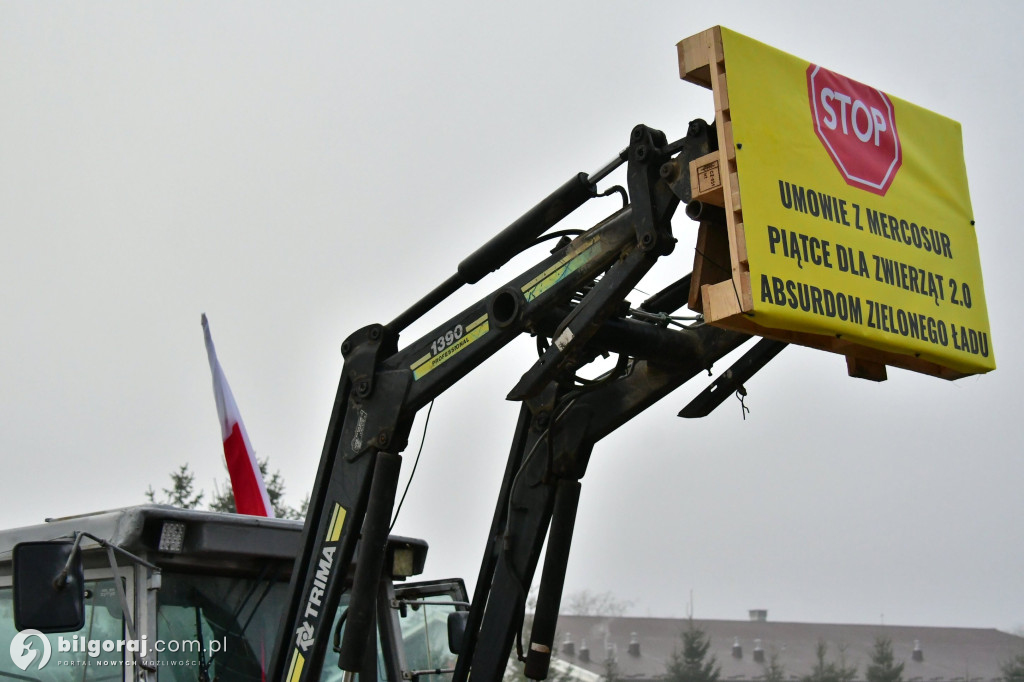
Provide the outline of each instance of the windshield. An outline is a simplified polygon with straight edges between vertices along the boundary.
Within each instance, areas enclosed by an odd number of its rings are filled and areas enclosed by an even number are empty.
[[[262,680],[269,668],[288,595],[288,582],[280,580],[172,573],[165,572],[158,596],[157,639],[160,644],[158,672],[160,682],[194,682],[204,669],[210,679],[233,680]],[[455,608],[453,600],[465,600],[465,589],[460,582],[439,581],[396,588],[398,603],[403,605],[394,611],[406,672],[424,681],[439,682],[451,679],[449,675],[437,675],[438,670],[451,670],[455,659],[447,646],[447,617]],[[342,680],[342,672],[338,667],[338,655],[329,645],[320,680],[333,682]],[[382,682],[388,679],[378,632],[377,657],[377,679]],[[344,618],[348,603],[348,593],[342,595],[338,613],[331,631],[333,635]]]
[[[450,648],[448,625],[449,616],[457,610],[468,609],[465,587],[461,580],[439,580],[395,586],[395,599],[397,619],[405,661],[403,676],[409,676],[421,682],[450,682],[456,659]]]
[[[262,680],[269,668],[288,593],[286,581],[218,576],[165,573],[158,597],[157,639],[161,642],[158,671],[160,682],[194,682],[200,669],[205,669],[210,679],[233,680]],[[343,674],[337,665],[338,655],[329,648],[323,666],[322,680],[341,680]],[[347,608],[347,595],[343,595],[337,618],[341,618]],[[378,669],[383,674],[384,664],[379,660]]]
[[[449,648],[447,620],[449,615],[455,610],[454,605],[424,603],[419,605],[406,607],[400,611],[400,627],[408,669],[419,674],[415,677],[421,682],[443,682],[451,679],[450,675],[442,674],[430,674],[426,671],[450,671],[454,669],[456,658]]]
[[[157,639],[162,650],[158,652],[160,681],[194,682],[200,669],[205,669],[211,679],[258,680],[268,667],[287,593],[287,583],[277,581],[165,573],[158,596]]]

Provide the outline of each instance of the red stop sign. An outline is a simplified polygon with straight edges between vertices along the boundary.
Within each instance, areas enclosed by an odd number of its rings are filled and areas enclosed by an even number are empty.
[[[881,91],[811,63],[807,70],[808,93],[816,133],[836,166],[848,184],[881,195],[886,194],[902,162],[902,155],[893,106],[888,97]]]

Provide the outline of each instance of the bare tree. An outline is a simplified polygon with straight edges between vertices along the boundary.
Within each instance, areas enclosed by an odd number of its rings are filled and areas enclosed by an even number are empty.
[[[621,617],[632,605],[631,601],[619,599],[611,592],[595,593],[588,590],[581,590],[568,595],[564,611],[567,615]]]

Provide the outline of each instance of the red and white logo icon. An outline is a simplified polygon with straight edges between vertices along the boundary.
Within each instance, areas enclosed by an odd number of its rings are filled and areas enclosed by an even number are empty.
[[[893,106],[887,95],[879,90],[811,63],[807,70],[808,94],[816,133],[833,161],[848,184],[884,196],[888,190],[902,162],[902,153]]]

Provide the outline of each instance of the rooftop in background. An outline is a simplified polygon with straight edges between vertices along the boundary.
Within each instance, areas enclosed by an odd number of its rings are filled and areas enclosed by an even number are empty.
[[[711,640],[709,655],[714,655],[721,667],[721,680],[755,680],[764,675],[762,659],[766,664],[774,652],[788,679],[795,680],[809,673],[816,662],[816,648],[819,640],[828,644],[827,661],[838,660],[842,650],[847,665],[856,667],[858,680],[864,680],[876,637],[887,637],[892,641],[895,662],[906,662],[902,678],[907,682],[989,682],[1002,678],[1000,665],[1024,650],[1024,638],[993,629],[880,625],[854,625],[774,622],[763,620],[734,621],[694,619],[694,625],[704,631]],[[656,679],[665,676],[667,662],[675,649],[682,649],[681,633],[689,626],[686,619],[578,616],[561,615],[558,623],[557,658],[603,676],[608,651],[614,655],[620,678],[634,680]]]

